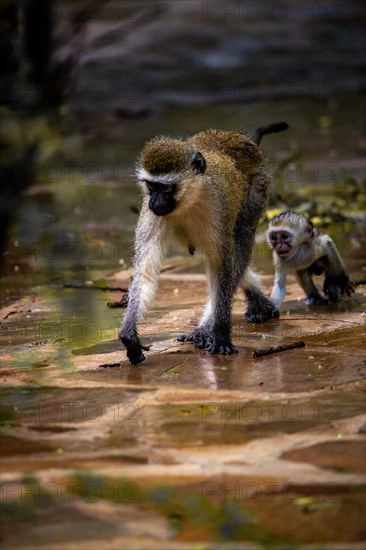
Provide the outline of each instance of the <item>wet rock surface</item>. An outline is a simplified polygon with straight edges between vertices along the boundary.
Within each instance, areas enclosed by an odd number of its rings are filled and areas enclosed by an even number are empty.
[[[239,296],[234,304],[233,339],[239,350],[238,356],[211,357],[175,340],[176,334],[196,322],[205,299],[205,284],[203,275],[188,276],[163,273],[159,293],[140,332],[153,343],[145,362],[139,367],[130,366],[115,339],[105,337],[92,346],[76,339],[72,344],[53,335],[47,341],[19,342],[19,335],[9,339],[3,353],[0,374],[2,382],[1,432],[2,464],[2,502],[5,520],[2,538],[8,548],[24,548],[23,530],[27,531],[27,548],[181,548],[210,547],[211,542],[223,548],[245,541],[247,547],[274,547],[286,544],[320,544],[322,549],[343,543],[350,548],[360,548],[365,537],[365,387],[363,292],[337,306],[308,310],[303,304],[298,286],[290,280],[289,295],[281,319],[257,326],[243,322],[244,304]],[[45,322],[59,308],[57,300],[40,292],[34,302],[26,300],[3,312],[3,329],[32,317]],[[254,359],[252,350],[302,340],[306,347]],[[111,280],[124,286],[126,281],[117,274]],[[96,295],[94,300],[107,302],[106,294]],[[106,310],[112,316],[121,314]]]

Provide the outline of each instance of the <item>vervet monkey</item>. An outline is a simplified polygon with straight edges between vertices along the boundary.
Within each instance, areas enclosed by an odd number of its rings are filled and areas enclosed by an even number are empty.
[[[295,271],[297,279],[306,294],[306,304],[311,305],[320,305],[338,301],[340,293],[350,296],[354,291],[354,286],[347,274],[343,263],[335,244],[329,236],[321,233],[302,215],[288,210],[276,216],[270,222],[266,238],[273,249],[273,256],[275,268],[275,280],[269,300],[279,309],[284,299],[286,291],[286,275],[288,270]],[[314,284],[312,279],[313,275],[321,275],[324,271],[325,275],[323,290],[328,299],[322,297]]]
[[[212,354],[231,354],[237,352],[231,341],[231,309],[233,296],[238,286],[243,290],[247,300],[246,319],[252,322],[262,322],[279,315],[278,311],[262,293],[258,276],[248,268],[258,221],[266,204],[269,182],[264,156],[258,146],[261,138],[265,134],[286,129],[288,124],[280,123],[258,129],[253,140],[245,133],[230,131],[208,130],[185,139],[174,139],[167,137],[158,137],[150,141],[144,146],[137,165],[137,177],[143,193],[143,202],[136,230],[134,263],[135,271],[129,294],[129,299],[119,336],[127,350],[127,356],[132,364],[138,364],[145,359],[143,351],[149,348],[143,347],[138,336],[136,324],[142,317],[156,290],[159,272],[169,239],[173,238],[187,247],[192,255],[197,247],[206,253],[208,272],[209,298],[198,328],[189,334],[182,335],[178,341],[192,341],[196,348],[203,348]]]

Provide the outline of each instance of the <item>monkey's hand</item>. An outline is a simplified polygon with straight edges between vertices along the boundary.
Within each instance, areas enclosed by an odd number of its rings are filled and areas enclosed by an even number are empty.
[[[132,365],[137,365],[145,360],[145,356],[142,350],[149,351],[149,346],[143,346],[140,341],[137,334],[131,337],[128,337],[120,335],[120,339],[125,346],[127,351],[127,356]]]
[[[331,275],[326,275],[324,282],[323,290],[326,296],[328,296],[330,302],[337,302],[339,297],[339,290],[342,295],[346,294],[350,297],[355,291],[355,288],[353,283],[349,278],[345,272],[337,276]]]

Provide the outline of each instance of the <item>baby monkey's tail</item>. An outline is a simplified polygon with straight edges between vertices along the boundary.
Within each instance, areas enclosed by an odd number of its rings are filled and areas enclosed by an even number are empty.
[[[262,137],[267,134],[280,132],[285,130],[288,128],[288,124],[285,122],[278,122],[280,123],[275,123],[268,126],[257,128],[252,138],[252,141],[258,145],[261,141]]]

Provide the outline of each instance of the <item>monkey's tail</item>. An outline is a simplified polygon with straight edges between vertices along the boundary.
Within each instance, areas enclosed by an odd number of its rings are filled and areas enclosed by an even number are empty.
[[[280,123],[275,123],[268,126],[262,127],[259,128],[255,130],[254,136],[252,137],[252,141],[258,145],[261,141],[262,137],[267,134],[280,132],[285,130],[288,128],[288,124],[285,122],[278,122]]]

